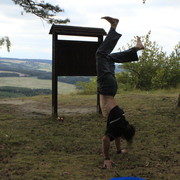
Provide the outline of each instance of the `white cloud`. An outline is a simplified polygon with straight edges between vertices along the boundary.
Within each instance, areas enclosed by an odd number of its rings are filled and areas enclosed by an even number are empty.
[[[150,29],[152,32],[151,39],[156,42],[168,52],[170,52],[180,39],[180,23],[178,19],[180,14],[180,4],[179,0],[147,0],[146,4],[143,4],[141,0],[113,0],[113,2],[101,0],[97,1],[97,0],[86,1],[82,0],[45,0],[53,4],[57,4],[66,11],[57,15],[63,19],[68,18],[72,21],[68,25],[95,27],[104,28],[107,32],[110,26],[105,20],[101,20],[100,17],[107,15],[117,17],[121,20],[117,29],[123,35],[116,49],[130,41],[135,35],[146,35]],[[0,49],[0,56],[13,57],[36,58],[42,58],[51,59],[51,35],[48,34],[51,26],[45,23],[47,22],[42,23],[40,19],[34,15],[28,14],[21,15],[22,9],[11,1],[2,1],[0,4],[0,36],[7,35],[10,37],[12,44],[11,52],[7,53],[5,49]]]

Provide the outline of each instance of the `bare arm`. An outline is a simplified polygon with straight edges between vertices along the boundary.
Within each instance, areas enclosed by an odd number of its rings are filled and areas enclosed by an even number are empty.
[[[110,145],[110,138],[108,136],[104,136],[103,138],[102,147],[103,154],[105,159],[110,159],[109,153]]]
[[[113,164],[112,160],[110,160],[109,150],[110,148],[110,138],[108,136],[104,136],[103,139],[102,145],[102,149],[104,157],[105,158],[103,167],[106,168],[112,168],[112,164]]]

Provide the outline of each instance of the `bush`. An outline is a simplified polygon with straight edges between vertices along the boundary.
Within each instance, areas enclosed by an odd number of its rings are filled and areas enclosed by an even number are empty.
[[[139,57],[139,61],[137,62],[125,63],[120,66],[125,69],[126,72],[120,74],[118,79],[119,83],[129,84],[137,89],[143,90],[147,90],[163,88],[167,88],[176,87],[180,82],[180,44],[176,45],[174,50],[168,57],[166,54],[157,44],[158,43],[150,41],[150,31],[146,36],[142,37],[142,40],[145,47],[145,49]],[[128,47],[132,47],[134,45],[128,43]],[[135,40],[132,40],[133,44]]]
[[[92,78],[89,82],[80,82],[80,81],[76,83],[76,88],[80,90],[82,90],[77,94],[87,94],[85,95],[96,94],[97,92],[97,78],[96,77]]]

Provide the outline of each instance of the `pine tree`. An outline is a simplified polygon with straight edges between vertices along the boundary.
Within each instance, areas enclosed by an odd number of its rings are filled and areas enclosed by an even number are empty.
[[[50,24],[65,24],[71,21],[67,18],[63,20],[62,19],[54,18],[57,14],[57,13],[64,12],[63,8],[62,10],[58,5],[55,5],[55,6],[49,3],[45,3],[45,1],[31,0],[11,0],[16,4],[14,5],[18,5],[23,8],[23,9],[26,13],[30,13],[35,15],[37,16],[43,20]],[[10,51],[11,42],[10,42],[9,38],[5,36],[5,37],[0,38],[0,49],[2,46],[6,46],[8,51]],[[21,14],[23,15],[23,11]]]
[[[8,37],[6,36],[1,38],[0,39],[0,49],[2,46],[6,46],[7,48],[8,53],[10,50],[11,43]]]
[[[45,1],[29,0],[12,0],[15,4],[21,6],[26,13],[31,13],[39,17],[48,23],[53,24],[64,24],[70,22],[70,20],[68,19],[63,20],[61,19],[53,18],[55,17],[57,13],[64,12],[63,8],[62,10],[58,5],[55,5],[55,6],[49,3],[45,3]]]

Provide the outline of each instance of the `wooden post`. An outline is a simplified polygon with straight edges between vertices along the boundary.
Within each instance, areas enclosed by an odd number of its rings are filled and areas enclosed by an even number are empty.
[[[99,90],[97,87],[97,113],[102,114],[102,111],[100,105],[100,97]],[[98,36],[98,39],[99,47],[100,45],[103,41],[103,36]]]
[[[58,99],[57,101],[58,96],[57,79],[56,71],[55,62],[55,47],[56,49],[55,45],[57,40],[57,34],[55,33],[53,34],[52,43],[52,114],[53,118],[56,118],[58,114],[57,110],[58,104]]]

